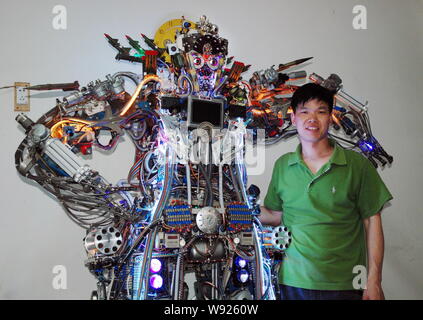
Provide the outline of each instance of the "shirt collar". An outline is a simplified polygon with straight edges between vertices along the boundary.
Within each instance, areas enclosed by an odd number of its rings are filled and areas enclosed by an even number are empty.
[[[340,146],[332,139],[328,139],[331,146],[334,146],[334,150],[332,155],[328,162],[329,164],[346,165],[347,163],[346,164],[345,150]],[[292,165],[303,161],[301,153],[302,153],[302,148],[300,143],[297,147],[295,152],[291,154],[288,160],[288,165]]]

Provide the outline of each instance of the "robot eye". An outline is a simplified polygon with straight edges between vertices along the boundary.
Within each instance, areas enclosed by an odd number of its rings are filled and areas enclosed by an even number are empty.
[[[198,57],[194,57],[193,59],[193,63],[196,68],[200,68],[203,64],[203,62],[202,58],[197,56]]]
[[[217,66],[218,64],[218,59],[214,57],[209,61],[211,62],[209,62],[211,66]]]
[[[212,70],[216,70],[218,68],[219,64],[219,58],[217,57],[213,57],[208,60],[208,65]]]

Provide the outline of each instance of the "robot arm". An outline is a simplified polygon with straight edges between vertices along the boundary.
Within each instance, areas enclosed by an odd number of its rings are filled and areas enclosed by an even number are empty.
[[[37,182],[47,191],[58,199],[71,219],[80,226],[87,229],[94,225],[101,226],[110,224],[114,218],[130,218],[129,212],[119,201],[121,200],[118,194],[119,188],[111,187],[103,177],[93,170],[79,157],[73,153],[69,145],[62,143],[59,139],[50,137],[50,130],[41,124],[34,124],[26,115],[18,115],[17,120],[27,131],[27,136],[16,151],[15,158],[17,170],[22,175]]]
[[[334,107],[332,115],[334,123],[333,129],[330,136],[346,147],[354,149],[360,152],[369,159],[377,169],[379,163],[382,167],[393,162],[393,157],[387,153],[374,136],[371,129],[367,106],[354,98],[342,89],[342,80],[335,74],[331,74],[326,80],[314,73],[310,75],[310,80],[321,85],[334,92]]]
[[[283,139],[286,139],[296,134],[296,131],[291,128],[289,113],[289,109],[291,97],[298,87],[291,82],[306,78],[306,71],[299,71],[286,73],[282,72],[289,68],[308,61],[311,57],[293,61],[285,64],[280,64],[277,70],[272,66],[267,69],[254,72],[249,81],[251,87],[250,102],[250,106],[248,110],[248,124],[249,128],[265,129],[266,145],[273,144]]]
[[[278,71],[272,67],[263,71],[255,72],[250,80],[251,88],[251,106],[249,110],[248,127],[264,129],[266,133],[266,145],[273,144],[296,134],[296,130],[292,128],[289,113],[291,112],[290,105],[292,95],[298,87],[285,84],[287,80],[306,76],[305,72],[301,71],[293,73],[283,74],[277,72],[286,65],[291,66],[294,62],[279,66]],[[334,106],[332,115],[334,123],[329,135],[347,148],[356,149],[369,159],[375,167],[393,163],[393,157],[387,153],[377,140],[372,133],[366,105],[354,98],[342,89],[342,80],[335,74],[330,75],[326,80],[313,72],[308,79],[334,92]],[[304,58],[295,62],[303,62]]]
[[[124,90],[122,76],[130,77],[137,83],[136,75],[128,73],[120,73],[113,76],[107,76],[107,80],[91,83],[80,91],[76,91],[57,103],[55,107],[44,115],[35,123],[25,115],[21,114],[15,119],[22,125],[27,135],[18,148],[15,154],[15,162],[18,172],[22,175],[35,181],[60,201],[69,217],[76,223],[87,230],[93,226],[102,226],[111,224],[115,220],[134,220],[132,204],[128,204],[120,193],[134,189],[129,186],[113,187],[100,175],[86,164],[78,154],[89,154],[93,145],[106,150],[113,148],[117,143],[122,134],[121,119],[116,115],[127,101],[129,95]],[[100,141],[100,136],[106,130],[110,136],[110,141],[106,143]]]

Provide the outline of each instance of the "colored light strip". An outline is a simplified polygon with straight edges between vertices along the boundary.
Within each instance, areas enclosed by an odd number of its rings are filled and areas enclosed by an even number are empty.
[[[140,82],[131,98],[126,104],[123,110],[121,111],[120,116],[124,116],[126,113],[132,106],[139,95],[141,91],[143,86],[149,82],[153,81],[161,83],[161,81],[159,77],[155,75],[146,75],[144,79]]]

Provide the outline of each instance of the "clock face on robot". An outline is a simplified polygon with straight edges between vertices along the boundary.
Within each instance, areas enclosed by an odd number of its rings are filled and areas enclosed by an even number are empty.
[[[199,230],[207,234],[213,234],[217,233],[219,228],[222,223],[222,218],[220,214],[215,208],[211,207],[204,207],[197,213],[196,218],[196,223]]]
[[[156,32],[154,38],[154,43],[161,48],[166,48],[168,44],[175,42],[175,36],[177,32],[181,32],[182,30],[187,28],[194,27],[195,23],[191,21],[183,19],[172,19],[162,24]],[[171,63],[171,59],[169,54],[166,51],[164,54],[164,58],[166,62]]]

